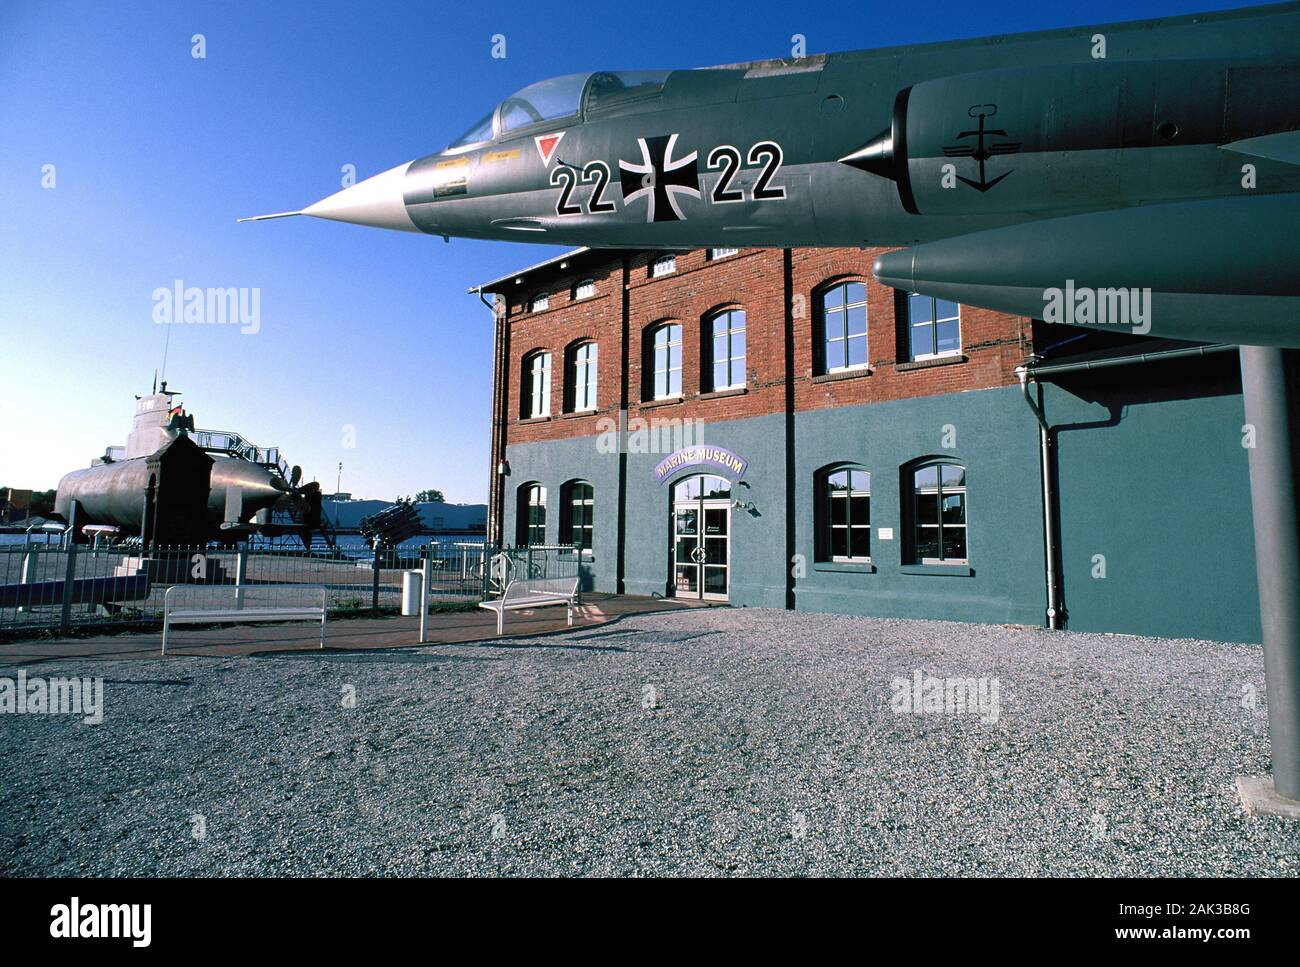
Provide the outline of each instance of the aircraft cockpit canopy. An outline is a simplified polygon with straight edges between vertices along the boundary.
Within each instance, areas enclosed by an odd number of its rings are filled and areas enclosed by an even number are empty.
[[[564,75],[529,85],[507,98],[448,146],[448,152],[506,136],[531,126],[576,119],[583,111],[603,113],[624,103],[640,101],[658,94],[669,71],[631,71],[627,72],[599,72]]]

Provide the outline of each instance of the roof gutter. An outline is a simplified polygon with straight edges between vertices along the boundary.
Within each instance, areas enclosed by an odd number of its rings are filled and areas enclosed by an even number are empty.
[[[1031,377],[1038,376],[1055,375],[1138,364],[1152,363],[1185,358],[1204,356],[1225,352],[1236,352],[1239,346],[1226,344],[1213,344],[1111,358],[1050,365],[1033,365],[1032,359],[1016,370],[1017,376],[1023,368]]]

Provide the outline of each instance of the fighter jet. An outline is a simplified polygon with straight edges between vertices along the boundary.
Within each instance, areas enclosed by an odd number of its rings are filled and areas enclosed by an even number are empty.
[[[432,235],[590,246],[676,249],[705,246],[905,246],[878,259],[874,274],[885,284],[978,306],[1075,324],[1118,325],[1172,338],[1300,347],[1300,248],[1293,241],[1300,214],[1300,5],[1289,3],[1246,10],[971,40],[672,71],[602,71],[558,77],[528,86],[497,104],[444,150],[399,165],[300,210],[257,218],[303,215]],[[1141,319],[1114,310],[1145,304]]]

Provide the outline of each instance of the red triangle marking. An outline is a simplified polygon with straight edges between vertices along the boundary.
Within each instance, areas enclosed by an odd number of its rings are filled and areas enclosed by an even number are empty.
[[[535,142],[540,156],[544,166],[548,166],[553,155],[565,132],[538,136],[535,137]]]

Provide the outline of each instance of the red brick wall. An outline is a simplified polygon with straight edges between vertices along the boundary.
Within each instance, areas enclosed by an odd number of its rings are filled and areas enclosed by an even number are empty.
[[[781,412],[785,405],[785,256],[782,250],[743,250],[737,255],[710,262],[704,249],[677,254],[677,272],[654,280],[649,265],[661,253],[638,253],[629,257],[627,297],[629,320],[628,385],[629,417],[702,419],[709,423]],[[860,404],[1002,386],[1015,381],[1013,370],[1032,352],[1030,320],[963,306],[961,312],[962,360],[920,368],[897,359],[901,339],[895,292],[871,279],[871,266],[882,249],[794,249],[791,258],[795,410]],[[578,272],[537,271],[508,293],[509,323],[506,423],[508,443],[525,442],[596,434],[600,417],[616,418],[621,390],[623,256],[613,254],[601,270]],[[866,282],[870,371],[839,378],[815,374],[817,289],[826,283],[843,277]],[[705,324],[712,311],[731,305],[746,309],[747,343],[747,384],[744,392],[701,393]],[[643,403],[642,342],[645,331],[661,320],[680,322],[683,332],[682,401]],[[599,344],[597,413],[577,416],[560,414],[565,394],[565,348],[581,338],[594,338]],[[522,358],[538,348],[552,353],[551,417],[543,420],[521,420]],[[579,280],[595,277],[597,295],[575,302],[571,291]],[[538,291],[550,292],[549,309],[536,313],[526,311]]]

